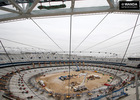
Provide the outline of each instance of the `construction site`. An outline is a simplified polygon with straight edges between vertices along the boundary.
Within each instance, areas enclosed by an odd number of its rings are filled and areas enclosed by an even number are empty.
[[[102,86],[106,83],[107,83],[111,76],[109,75],[103,75],[103,74],[92,71],[87,71],[88,70],[84,71],[77,71],[79,72],[73,71],[71,73],[70,82],[69,84],[69,79],[68,75],[70,73],[63,71],[65,72],[61,72],[52,74],[48,74],[41,76],[36,79],[37,83],[39,80],[43,80],[45,85],[45,87],[42,87],[48,91],[55,93],[59,93],[63,94],[67,92],[69,87],[70,89],[70,93],[78,93],[78,92],[80,93],[90,91],[94,89],[98,88]],[[81,90],[74,90],[75,87],[82,86],[80,85],[85,86],[85,88]],[[63,76],[67,76],[68,78],[68,79],[62,80],[58,78]],[[99,76],[99,78],[97,77],[94,76]]]
[[[0,72],[0,100],[140,100],[140,40],[140,0],[0,0]]]

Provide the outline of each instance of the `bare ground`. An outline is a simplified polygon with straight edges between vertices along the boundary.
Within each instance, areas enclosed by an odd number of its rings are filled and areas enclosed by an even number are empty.
[[[39,77],[35,80],[39,81],[37,80],[42,80],[44,81],[46,86],[45,88],[47,88],[51,90],[52,92],[56,93],[60,93],[65,94],[63,93],[68,93],[69,84],[69,80],[66,80],[62,81],[58,78],[61,76],[65,76],[69,74],[68,72],[59,72],[61,73],[47,74],[44,76]],[[107,75],[99,74],[101,73],[96,73],[92,71],[86,71],[83,73],[87,73],[87,76],[91,74],[99,75],[102,78],[93,80],[87,80],[86,78],[85,82],[85,86],[89,89],[84,91],[84,92],[86,91],[90,91],[94,89],[98,88],[104,85],[104,83],[107,83],[107,80],[110,79],[111,76]],[[74,77],[70,79],[70,83],[73,82],[82,83],[82,82],[84,78],[84,76],[79,77],[77,76],[75,77]],[[70,74],[73,75],[71,74],[79,75],[82,71],[77,72],[75,71],[71,71]],[[76,93],[71,89],[70,89],[70,93]]]

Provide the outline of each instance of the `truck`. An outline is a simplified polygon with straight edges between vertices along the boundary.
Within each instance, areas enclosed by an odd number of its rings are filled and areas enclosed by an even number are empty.
[[[66,80],[67,76],[60,76],[59,79],[63,81]]]
[[[70,79],[70,78],[74,76],[72,75],[68,75],[66,76],[60,76],[59,79],[63,81],[66,80]]]

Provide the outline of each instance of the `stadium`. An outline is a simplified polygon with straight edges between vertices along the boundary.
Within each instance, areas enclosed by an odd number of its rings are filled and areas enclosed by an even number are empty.
[[[139,27],[139,1],[133,1],[127,0],[123,1],[117,0],[100,0],[96,1],[90,0],[0,0],[0,25],[1,29],[0,38],[0,96],[1,100],[139,100],[140,72]],[[128,6],[124,6],[126,2]]]

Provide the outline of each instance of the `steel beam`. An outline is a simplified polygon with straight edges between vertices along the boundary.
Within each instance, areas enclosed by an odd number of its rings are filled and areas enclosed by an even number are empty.
[[[29,3],[27,4],[25,10],[26,8],[26,12],[29,8]]]
[[[110,8],[114,8],[115,7],[114,4],[114,0],[107,0],[108,4],[109,4]]]
[[[88,7],[78,8],[74,8],[72,12],[71,9],[71,8],[60,9],[50,10],[34,10],[30,12],[32,13],[26,13],[18,14],[12,13],[0,15],[0,22],[4,21],[13,20],[24,18],[37,17],[52,16],[66,15],[77,14],[83,14],[98,13],[112,12],[123,13],[140,13],[140,10],[121,10],[113,8],[110,8],[110,6],[104,6],[100,7]]]
[[[33,4],[32,3],[31,7],[28,8],[26,12],[27,13],[31,13],[31,12],[40,0],[35,0]]]
[[[16,13],[20,14],[18,11],[7,8],[3,7],[0,7],[0,9],[8,12]]]
[[[17,4],[14,0],[8,0],[15,8],[16,6],[16,10],[17,8],[21,13],[23,11],[22,7]]]
[[[72,14],[71,8],[62,9],[50,10],[35,10],[30,13],[23,13],[19,15],[16,15],[12,13],[0,15],[0,23],[1,21],[14,20],[24,18],[36,17],[51,16],[67,15],[76,14],[84,14],[93,13],[108,12],[110,11],[108,6],[106,7],[95,7],[81,8],[74,8],[73,12]]]
[[[72,0],[71,3],[71,8],[73,11],[75,4],[75,0]]]

